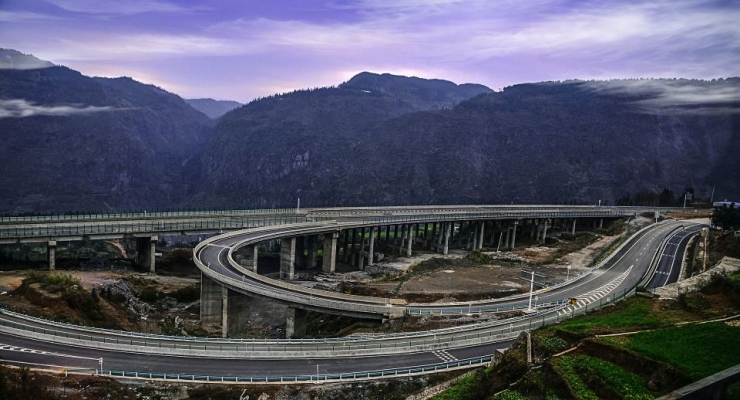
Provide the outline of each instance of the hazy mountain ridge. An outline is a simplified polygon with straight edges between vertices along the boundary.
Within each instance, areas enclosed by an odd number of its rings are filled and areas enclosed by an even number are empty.
[[[0,119],[0,130],[3,134],[3,144],[0,148],[0,186],[6,189],[0,193],[1,211],[24,212],[83,210],[162,208],[172,207],[183,200],[192,182],[192,160],[197,159],[213,125],[206,116],[194,110],[177,96],[154,86],[141,84],[129,78],[91,78],[64,67],[53,66],[41,69],[13,70],[0,70],[0,102],[6,117]]]
[[[229,113],[217,127],[207,154],[206,181],[214,183],[207,196],[221,205],[243,202],[265,206],[294,204],[299,196],[303,204],[330,205],[428,203],[471,203],[548,202],[607,203],[631,193],[668,188],[676,192],[691,184],[705,197],[716,183],[719,195],[738,196],[736,147],[740,138],[736,100],[705,104],[701,107],[725,110],[720,113],[685,113],[699,105],[666,101],[649,109],[644,106],[663,94],[652,91],[624,90],[625,82],[571,82],[516,85],[498,93],[483,94],[459,104],[455,109],[418,112],[394,112],[392,104],[409,105],[385,91],[373,91],[368,85],[354,96],[327,89],[295,96],[269,99]],[[656,80],[652,84],[684,85],[683,92],[690,88],[686,85],[734,87],[736,79],[719,82]],[[390,109],[371,102],[386,99]],[[342,84],[339,89],[353,89],[358,86]],[[344,94],[341,104],[333,104]]]
[[[204,157],[205,174],[199,200],[226,206],[241,198],[256,206],[267,207],[294,201],[301,196],[322,204],[361,200],[354,196],[356,182],[346,179],[362,175],[363,171],[373,164],[374,150],[372,134],[387,120],[401,115],[457,104],[455,100],[491,91],[483,86],[470,85],[460,87],[451,82],[362,73],[337,87],[304,90],[254,101],[225,115],[220,119]],[[385,194],[375,193],[379,198]]]
[[[219,118],[228,112],[243,105],[241,103],[234,101],[220,100],[216,100],[209,98],[200,98],[198,99],[185,99],[186,102],[192,107],[205,114],[212,119],[217,119]]]
[[[740,196],[740,78],[711,81],[685,80],[566,81],[515,85],[495,93],[485,86],[363,72],[337,87],[306,90],[255,100],[212,121],[173,93],[126,78],[90,78],[63,66],[48,66],[32,69],[0,69],[0,171],[0,212],[28,212],[189,207],[265,207],[294,205],[300,196],[303,206],[380,204],[519,203],[569,202],[606,204],[638,191],[670,189],[677,193],[689,184],[703,197],[716,185],[716,198]],[[17,52],[30,64],[47,65]]]

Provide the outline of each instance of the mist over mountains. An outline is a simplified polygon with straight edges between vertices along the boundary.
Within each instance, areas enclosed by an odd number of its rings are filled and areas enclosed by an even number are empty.
[[[90,78],[62,66],[48,65],[17,52],[1,50],[0,61],[0,131],[4,137],[0,152],[0,212],[31,212],[218,207],[255,207],[294,206],[299,196],[303,206],[327,206],[379,204],[522,203],[612,203],[643,191],[660,192],[664,187],[678,193],[689,184],[704,198],[716,186],[716,198],[740,196],[740,78],[711,81],[685,80],[570,81],[514,85],[496,93],[485,86],[363,72],[335,87],[299,91],[260,99],[245,105],[188,101],[156,87],[125,78]],[[16,69],[16,57],[43,68]],[[213,114],[203,108],[215,105]]]

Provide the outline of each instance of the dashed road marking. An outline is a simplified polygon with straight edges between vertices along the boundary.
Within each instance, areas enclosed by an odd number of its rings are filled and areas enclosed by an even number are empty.
[[[52,353],[44,351],[32,349],[13,346],[10,345],[0,344],[0,351],[7,351],[20,352],[37,354],[46,355],[52,355],[55,353]]]

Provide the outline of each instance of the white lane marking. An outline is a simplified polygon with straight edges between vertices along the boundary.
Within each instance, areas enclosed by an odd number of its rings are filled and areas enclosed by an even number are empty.
[[[210,243],[206,245],[206,247],[209,246],[224,248],[230,248],[227,246],[221,245]]]
[[[71,355],[53,352],[49,352],[35,349],[27,348],[4,344],[0,344],[0,351],[20,352],[25,353],[40,354],[38,355],[53,356],[78,359],[93,360],[100,360],[97,358],[85,357],[81,356]],[[5,362],[9,362],[9,360],[4,360]]]
[[[443,361],[448,362],[450,362],[458,360],[458,359],[447,352],[448,351],[442,350],[437,350],[432,353]]]

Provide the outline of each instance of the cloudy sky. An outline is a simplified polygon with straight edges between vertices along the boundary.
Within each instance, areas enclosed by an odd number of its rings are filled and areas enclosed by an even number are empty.
[[[224,0],[0,0],[0,47],[11,48],[96,76],[130,76],[145,83],[152,83],[185,97],[209,97],[246,102],[256,97],[303,88],[336,85],[362,71],[381,72],[480,83],[497,90],[511,84],[546,80],[656,77],[714,78],[740,76],[740,1],[657,0],[631,1],[491,0]]]

